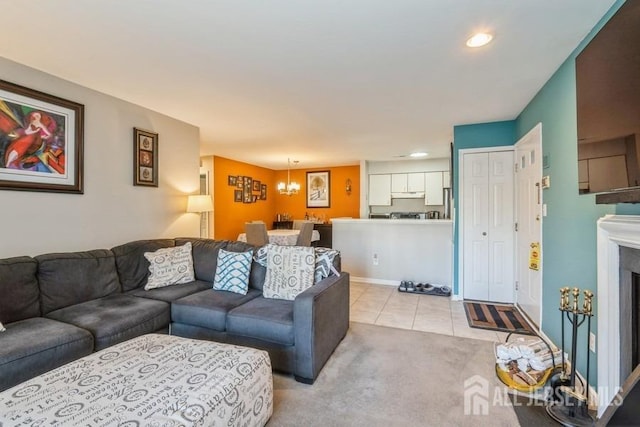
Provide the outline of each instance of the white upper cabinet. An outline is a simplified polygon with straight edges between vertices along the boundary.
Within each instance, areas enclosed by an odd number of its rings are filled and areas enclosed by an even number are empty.
[[[397,173],[391,174],[391,189],[392,193],[423,192],[425,191],[425,182],[424,173]]]
[[[396,193],[400,193],[407,192],[407,176],[406,172],[401,174],[391,174],[391,192]]]
[[[369,176],[369,206],[390,206],[391,204],[392,174],[374,174]]]
[[[425,205],[444,205],[443,188],[443,172],[428,172],[424,174],[425,178]]]
[[[450,173],[449,171],[444,171],[443,174],[443,188],[451,188],[452,186],[451,180]]]
[[[407,192],[425,192],[425,173],[407,173]]]

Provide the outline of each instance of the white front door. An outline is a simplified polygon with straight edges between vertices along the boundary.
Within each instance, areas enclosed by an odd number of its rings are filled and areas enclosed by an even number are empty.
[[[462,154],[462,204],[461,208],[462,230],[462,277],[463,295],[465,299],[470,299],[501,302],[514,302],[514,203],[513,151],[469,152]]]
[[[542,190],[540,186],[542,177],[541,130],[540,124],[535,127],[516,144],[516,192],[517,196],[516,219],[518,230],[516,234],[516,275],[518,284],[516,293],[516,300],[518,305],[536,325],[540,326],[541,314],[542,284],[542,234],[541,230],[542,216]],[[531,261],[532,251],[537,251],[539,260],[536,266],[535,259]]]

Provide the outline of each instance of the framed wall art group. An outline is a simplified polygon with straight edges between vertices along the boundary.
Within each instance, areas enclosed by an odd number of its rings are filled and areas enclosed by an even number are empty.
[[[228,175],[228,185],[234,187],[235,187],[234,194],[234,202],[253,203],[257,202],[259,200],[267,200],[267,185],[260,182],[259,180],[255,180],[247,176],[240,176]]]
[[[15,190],[72,193],[83,194],[83,135],[84,105],[1,80],[0,80],[0,189]]]
[[[148,131],[134,128],[134,185],[141,186],[158,187],[158,134]]]

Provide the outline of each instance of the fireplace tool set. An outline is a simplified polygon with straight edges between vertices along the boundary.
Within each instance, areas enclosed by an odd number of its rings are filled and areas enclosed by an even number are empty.
[[[555,420],[565,426],[571,427],[594,426],[594,420],[588,412],[589,392],[589,378],[590,362],[589,339],[591,332],[591,319],[593,315],[592,301],[594,296],[592,292],[585,289],[582,308],[579,303],[580,289],[574,287],[571,291],[574,300],[570,304],[570,288],[565,287],[560,289],[561,334],[562,346],[562,371],[551,378],[550,382],[553,394],[546,407],[547,413]],[[586,321],[587,322],[586,383],[582,386],[583,393],[576,390],[576,368],[578,328]],[[567,378],[565,360],[565,317],[571,325],[571,371]]]

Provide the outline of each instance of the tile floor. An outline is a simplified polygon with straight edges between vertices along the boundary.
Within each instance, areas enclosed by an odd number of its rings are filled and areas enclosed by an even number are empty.
[[[453,301],[447,297],[428,295],[421,295],[398,292],[396,286],[370,284],[351,281],[350,286],[350,317],[352,321],[398,328],[415,330],[483,340],[505,342],[507,333],[469,328],[462,301]]]

